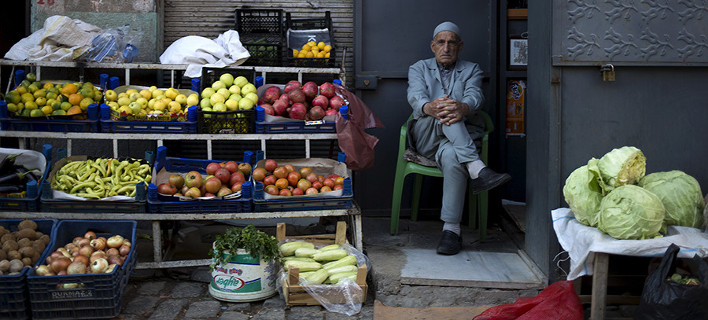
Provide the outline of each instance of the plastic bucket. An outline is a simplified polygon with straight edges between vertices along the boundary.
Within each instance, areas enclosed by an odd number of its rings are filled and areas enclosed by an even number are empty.
[[[231,255],[226,251],[222,253],[229,263],[215,266],[211,274],[212,278],[209,287],[209,293],[215,298],[219,300],[233,302],[246,302],[262,300],[271,297],[276,293],[277,265],[271,261],[267,262],[261,259],[252,257],[248,252],[239,248],[236,255]]]

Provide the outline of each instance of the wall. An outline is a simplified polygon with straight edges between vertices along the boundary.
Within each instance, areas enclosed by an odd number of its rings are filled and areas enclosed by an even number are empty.
[[[155,40],[161,38],[159,33],[157,7],[156,0],[111,1],[87,0],[33,0],[31,11],[31,32],[42,28],[46,18],[55,15],[62,15],[89,23],[103,29],[115,28],[130,24],[131,31],[138,35],[140,55],[133,61],[140,61],[155,62],[161,52],[160,43]]]

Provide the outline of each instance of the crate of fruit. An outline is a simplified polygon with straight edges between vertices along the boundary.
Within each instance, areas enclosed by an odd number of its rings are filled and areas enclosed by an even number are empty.
[[[323,17],[319,18],[292,18],[291,13],[286,13],[285,28],[287,47],[284,54],[286,66],[305,67],[336,67],[336,52],[334,44],[333,27],[330,11],[326,11]]]
[[[30,269],[39,265],[41,257],[49,248],[52,232],[58,220],[53,219],[33,219],[29,220],[13,219],[2,219],[0,223],[0,236],[2,240],[3,251],[6,259],[0,259],[0,307],[0,319],[29,319],[29,300],[27,294],[26,276]],[[13,249],[6,252],[5,249]]]
[[[340,161],[330,159],[316,158],[292,159],[263,159],[258,161],[253,170],[252,178],[255,188],[253,201],[256,212],[269,211],[294,211],[311,210],[346,209],[352,207],[353,193],[350,170],[348,170],[344,162],[344,154],[340,153]]]
[[[4,103],[0,103],[0,124],[3,130],[26,131],[79,132],[99,132],[98,117],[98,106],[102,101],[102,92],[89,82],[73,82],[65,80],[37,81],[35,76],[31,73],[12,90],[5,95]]]
[[[61,220],[56,225],[49,248],[40,259],[40,265],[28,273],[27,282],[32,319],[79,319],[114,318],[120,313],[122,296],[125,291],[130,276],[137,262],[136,243],[136,221]]]
[[[235,9],[235,20],[236,30],[239,34],[241,44],[249,51],[250,57],[243,65],[262,66],[282,66],[283,60],[284,29],[283,28],[283,9]]]
[[[253,152],[245,151],[243,161],[239,162],[233,160],[227,161],[179,158],[165,156],[168,150],[163,146],[158,148],[154,166],[155,178],[148,188],[148,210],[152,213],[225,213],[252,212],[253,187],[249,180],[252,170]]]
[[[345,106],[346,102],[343,98],[335,93],[335,85],[330,82],[325,82],[319,85],[311,80],[303,84],[296,80],[291,80],[286,85],[268,84],[258,87],[259,104],[256,110],[256,133],[336,133],[336,114],[348,110]]]
[[[111,120],[112,111],[108,105],[102,104],[100,107],[101,121],[100,119],[101,131],[107,133],[197,133],[198,123],[198,106],[193,106],[187,107],[185,121],[129,121]]]
[[[136,213],[146,211],[146,189],[152,178],[151,167],[148,160],[129,158],[118,159],[112,158],[90,158],[86,156],[72,156],[62,158],[55,163],[47,179],[42,183],[40,203],[42,212],[77,212]],[[151,152],[146,152],[146,158],[151,157]]]
[[[280,280],[283,290],[283,294],[287,306],[310,305],[322,305],[322,300],[327,303],[345,305],[349,308],[356,308],[365,302],[368,289],[366,281],[368,266],[368,257],[346,242],[346,222],[338,221],[335,235],[330,234],[316,235],[286,236],[286,225],[278,222],[276,238],[278,238],[280,251],[283,256],[284,273]]]
[[[255,129],[255,107],[258,101],[257,89],[253,83],[253,71],[238,72],[234,69],[228,69],[218,70],[214,69],[206,74],[207,78],[203,79],[199,112],[198,117],[198,133],[222,134],[245,133],[253,133]]]
[[[40,186],[43,181],[45,181],[50,171],[52,147],[51,145],[45,144],[41,153],[31,150],[4,148],[0,148],[0,196],[0,210],[7,211],[39,211]]]

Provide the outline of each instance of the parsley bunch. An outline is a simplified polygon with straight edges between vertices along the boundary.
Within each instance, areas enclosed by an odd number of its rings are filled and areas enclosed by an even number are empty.
[[[227,251],[231,254],[236,254],[238,249],[243,249],[249,252],[252,257],[257,258],[258,256],[265,261],[272,260],[278,264],[281,264],[281,255],[278,249],[278,242],[276,238],[256,229],[252,224],[244,228],[233,227],[226,230],[225,234],[215,236],[214,247],[210,254],[214,261],[212,268],[215,266],[228,263],[228,256],[225,258],[222,252]]]

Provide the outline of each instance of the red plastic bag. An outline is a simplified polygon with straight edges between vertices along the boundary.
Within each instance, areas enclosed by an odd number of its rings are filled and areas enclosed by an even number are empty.
[[[501,305],[489,308],[474,318],[476,320],[505,320],[510,319],[543,320],[551,320],[555,319],[562,320],[584,320],[583,308],[578,296],[575,292],[571,281],[558,281],[545,288],[540,294],[535,297],[520,297],[514,303]]]
[[[339,85],[335,85],[336,93],[340,95],[347,101],[349,109],[348,116],[348,120],[338,114],[336,119],[336,128],[340,150],[346,154],[346,163],[349,169],[354,170],[359,170],[372,167],[374,163],[375,153],[374,148],[379,139],[374,136],[367,133],[364,129],[373,128],[383,128],[384,126],[363,101],[345,88]]]

